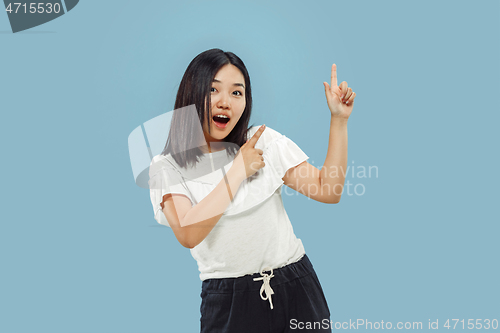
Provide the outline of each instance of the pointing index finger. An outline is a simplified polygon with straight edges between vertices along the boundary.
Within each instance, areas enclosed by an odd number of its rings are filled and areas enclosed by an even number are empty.
[[[332,65],[331,78],[331,87],[337,87],[337,71],[336,64],[334,64]]]
[[[261,126],[247,143],[250,147],[254,148],[256,143],[265,129],[266,128],[265,124]]]

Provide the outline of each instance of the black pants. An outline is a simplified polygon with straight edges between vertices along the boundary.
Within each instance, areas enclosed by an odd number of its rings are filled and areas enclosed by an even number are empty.
[[[256,333],[305,332],[331,332],[330,313],[321,285],[308,257],[304,255],[299,261],[272,271],[273,277],[269,278],[271,271],[235,278],[213,279],[207,279],[202,282],[201,302],[201,333],[243,333],[247,332]],[[266,274],[269,281],[267,288],[264,279]]]

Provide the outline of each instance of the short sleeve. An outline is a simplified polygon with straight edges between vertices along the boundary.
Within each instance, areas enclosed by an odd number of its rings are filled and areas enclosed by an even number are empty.
[[[189,198],[193,206],[194,204],[193,199],[189,190],[181,174],[177,171],[165,160],[155,155],[151,163],[149,171],[149,180],[150,196],[153,208],[155,220],[160,224],[170,227],[170,226],[162,210],[161,205],[164,195],[171,193],[182,194]]]
[[[263,135],[259,140],[263,137],[265,138],[263,153],[264,161],[269,162],[280,178],[283,178],[287,170],[298,165],[310,158],[304,153],[295,142],[286,136],[268,127],[265,128]]]

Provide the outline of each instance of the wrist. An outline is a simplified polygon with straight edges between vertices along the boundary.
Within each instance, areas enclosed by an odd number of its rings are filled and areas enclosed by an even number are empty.
[[[227,173],[227,177],[228,177],[230,181],[236,181],[238,185],[239,184],[245,180],[246,178],[245,168],[238,168],[238,166],[234,164],[234,160],[233,162],[233,164],[230,168]]]
[[[347,125],[348,119],[348,118],[337,116],[332,115],[331,118],[331,122],[330,120],[331,125]]]

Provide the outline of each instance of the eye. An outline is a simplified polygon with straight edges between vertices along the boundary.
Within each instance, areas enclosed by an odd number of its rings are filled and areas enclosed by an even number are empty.
[[[233,93],[238,93],[241,97],[242,95],[242,93],[240,91],[236,91]]]
[[[216,90],[213,86],[211,89],[211,93],[212,92],[215,90]]]

